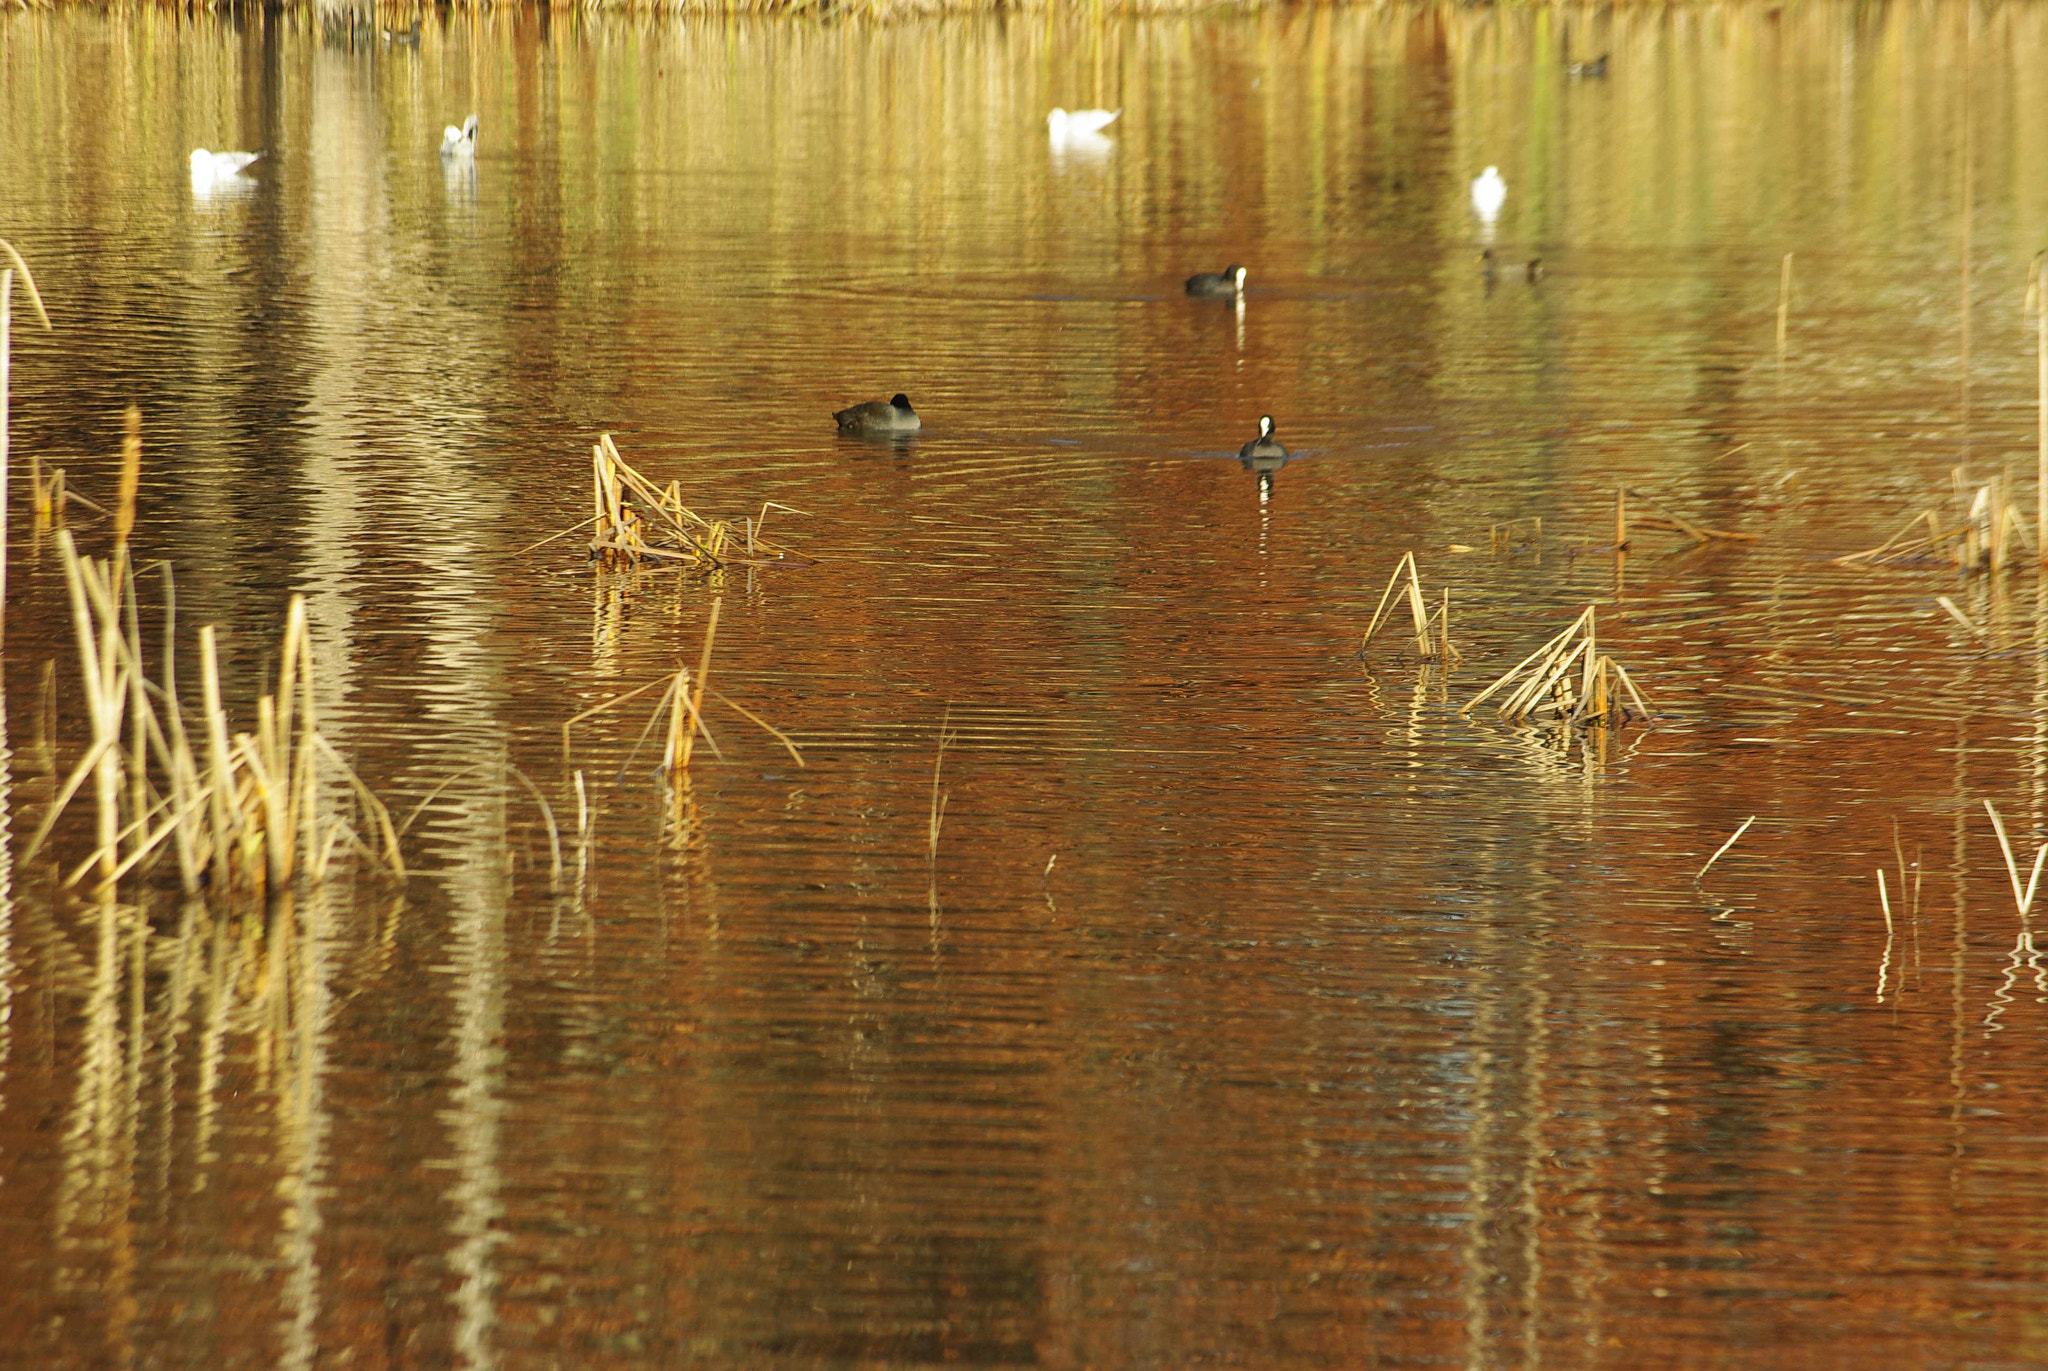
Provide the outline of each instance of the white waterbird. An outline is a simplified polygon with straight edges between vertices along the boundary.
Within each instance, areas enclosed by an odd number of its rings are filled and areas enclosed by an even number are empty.
[[[1474,212],[1485,223],[1490,225],[1498,216],[1504,203],[1507,187],[1496,166],[1488,166],[1471,182],[1471,199]]]
[[[472,112],[460,127],[446,125],[440,151],[443,156],[468,155],[474,152],[479,125],[478,116]]]
[[[1047,116],[1049,135],[1054,141],[1097,134],[1120,116],[1121,110],[1090,109],[1069,111],[1056,106]]]
[[[239,174],[263,154],[235,151],[212,151],[198,147],[189,155],[191,174],[195,181],[206,180],[210,181]]]

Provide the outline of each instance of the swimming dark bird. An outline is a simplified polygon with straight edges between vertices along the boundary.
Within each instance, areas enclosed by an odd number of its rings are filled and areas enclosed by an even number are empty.
[[[1247,273],[1245,268],[1236,264],[1232,264],[1222,272],[1199,273],[1188,278],[1185,283],[1186,293],[1191,296],[1206,297],[1230,297],[1242,294]]]
[[[1255,439],[1245,444],[1240,450],[1240,460],[1248,465],[1261,460],[1286,459],[1289,451],[1273,437],[1274,421],[1270,415],[1262,415],[1259,421],[1259,434]]]
[[[1534,284],[1540,281],[1546,273],[1540,258],[1531,258],[1525,266],[1525,280],[1530,284]]]
[[[841,432],[876,435],[896,435],[913,433],[921,429],[921,419],[913,409],[907,395],[898,392],[890,401],[868,401],[835,412],[833,416]]]
[[[1567,72],[1570,77],[1577,79],[1603,79],[1607,73],[1608,54],[1604,53],[1592,61],[1568,63]]]

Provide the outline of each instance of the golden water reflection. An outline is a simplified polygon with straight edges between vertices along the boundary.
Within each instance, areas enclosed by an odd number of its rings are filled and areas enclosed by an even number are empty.
[[[401,893],[360,874],[267,908],[58,891],[45,858],[0,880],[0,1340],[40,1364],[529,1365],[1668,1365],[1902,1364],[2025,1357],[2044,1292],[2035,1229],[2043,965],[1980,807],[1993,798],[2025,851],[2048,829],[2048,664],[2035,579],[1829,563],[2031,456],[2034,359],[2019,296],[2048,203],[2048,21],[2031,7],[1702,6],[1648,11],[1329,7],[1095,23],[1036,13],[908,23],[648,23],[529,11],[428,20],[418,49],[336,45],[288,20],[40,12],[0,18],[0,230],[34,261],[60,332],[16,339],[14,443],[100,496],[127,400],[146,412],[142,555],[176,563],[184,622],[221,624],[232,691],[251,688],[289,589],[308,595],[335,737],[413,825],[417,878]],[[772,517],[814,565],[725,574],[590,573],[556,533],[586,515],[587,446],[600,431],[721,517]],[[0,797],[11,836],[78,761],[66,615],[45,535],[16,523]],[[1571,734],[1455,707],[1590,602],[1666,723]],[[713,680],[804,745],[806,767],[736,726],[681,784],[658,776],[631,705],[558,738],[563,720],[692,662],[714,600],[722,615]],[[1464,667],[1352,653],[1386,571],[1409,548],[1451,593]],[[1592,553],[1622,484],[1761,542]],[[928,427],[903,447],[837,439],[832,409],[905,388]],[[196,145],[265,149],[247,187],[194,199],[182,158]],[[1050,146],[1051,106],[1121,108],[1099,146]],[[1296,449],[1283,471],[1246,473],[1233,454],[1263,412]],[[1242,303],[1186,300],[1180,281],[1235,260],[1251,265]],[[1490,164],[1509,187],[1497,221],[1475,220],[1468,186]],[[475,160],[443,163],[438,132],[477,111]],[[1481,531],[1540,516],[1545,538],[1491,554]],[[1695,884],[1704,859],[1751,813],[1760,820]],[[1896,870],[1889,923],[1869,887]]]

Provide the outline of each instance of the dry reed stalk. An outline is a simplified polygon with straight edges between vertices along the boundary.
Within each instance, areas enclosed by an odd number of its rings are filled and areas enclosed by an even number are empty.
[[[53,468],[47,477],[43,475],[40,458],[31,454],[29,470],[33,526],[38,533],[62,519],[67,502],[81,499],[67,490],[67,478],[65,468]]]
[[[1714,529],[1687,518],[1654,494],[1635,488],[1627,488],[1626,493],[1657,508],[1662,516],[1636,517],[1629,525],[1634,528],[1646,528],[1683,533],[1697,545],[1712,541],[1758,541],[1759,535]],[[1626,531],[1621,525],[1622,493],[1617,493],[1617,532],[1625,537]]]
[[[1624,551],[1628,548],[1628,522],[1626,496],[1627,492],[1625,487],[1617,487],[1615,501],[1613,550]]]
[[[0,268],[0,644],[4,644],[8,549],[9,475],[9,437],[11,338],[11,307],[13,284],[13,270]],[[32,503],[40,510],[40,480],[31,470]]]
[[[2001,818],[1992,802],[1986,798],[1983,803],[1994,827],[2009,875],[2019,917],[2024,919],[2028,917],[2044,864],[2048,859],[2048,845],[2042,846],[2037,852],[2030,876],[2023,890],[2014,853]]]
[[[709,731],[702,728],[702,707],[722,604],[722,596],[713,599],[701,651],[695,690],[689,705],[691,717],[698,727],[688,732],[683,741],[680,765],[686,770],[689,764],[696,731],[703,731],[708,741]]]
[[[127,543],[134,526],[141,454],[140,417],[139,407],[131,402],[124,416],[124,434],[114,527],[114,539],[118,556]]]
[[[1722,844],[1706,862],[1694,878],[1694,884],[1698,885],[1710,869],[1739,839],[1756,820],[1758,816],[1752,815],[1741,824],[1726,842]]]
[[[1982,638],[1988,636],[1985,629],[1976,624],[1961,611],[1948,596],[1937,596],[1936,600],[1937,604],[1974,636]]]
[[[950,797],[940,791],[940,780],[945,750],[954,737],[950,730],[950,705],[943,718],[936,751],[931,786],[930,811],[928,821],[928,862],[935,863],[945,811]]]
[[[1636,716],[1648,720],[1654,714],[1623,666],[1597,649],[1595,606],[1590,606],[1572,623],[1461,707],[1466,712],[1500,691],[1514,687],[1496,711],[1516,723],[1542,712],[1576,727],[1622,722],[1632,717],[1622,703],[1624,696],[1635,704]]]
[[[1911,896],[1908,908],[1909,923],[1913,931],[1915,976],[1919,974],[1920,960],[1919,909],[1924,870],[1921,860],[1921,851],[1916,848],[1916,859],[1912,866]],[[1899,881],[1902,895],[1906,894],[1908,868],[1903,856],[1903,849],[1898,820],[1893,818],[1894,851],[1899,867]]]
[[[1433,619],[1425,606],[1415,554],[1410,551],[1404,553],[1391,575],[1359,649],[1361,655],[1370,645],[1383,623],[1390,623],[1397,611],[1392,609],[1398,594],[1410,612],[1413,641],[1418,656],[1424,660],[1440,660],[1449,666],[1461,658],[1450,644],[1448,633],[1449,602],[1447,588],[1443,593],[1441,604],[1441,636],[1433,642]]]
[[[1781,360],[1786,350],[1793,257],[1792,253],[1788,252],[1782,257],[1779,301],[1777,311],[1776,346]]]
[[[1894,923],[1885,878],[1885,871],[1881,867],[1876,870],[1876,875],[1887,936],[1880,963],[1875,994],[1876,1001],[1883,1003],[1887,992],[1891,958],[1895,940]]]
[[[19,271],[26,292],[46,332],[52,331],[50,320],[26,263],[10,242],[0,238],[0,247],[12,265],[0,269],[0,642],[4,642],[8,552],[7,533],[7,515],[9,511],[11,356],[12,297],[15,273]],[[38,481],[31,497],[40,509],[40,485]]]
[[[558,894],[562,885],[563,867],[560,833],[551,806],[545,796],[530,778],[518,767],[508,765],[507,770],[525,787],[535,800],[544,820],[549,835],[551,851],[551,868],[550,891]]]

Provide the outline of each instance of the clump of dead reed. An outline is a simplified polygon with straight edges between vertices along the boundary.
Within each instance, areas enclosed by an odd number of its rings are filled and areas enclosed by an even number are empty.
[[[402,877],[404,867],[389,814],[317,728],[316,668],[304,599],[294,595],[287,611],[275,688],[259,698],[254,728],[234,731],[224,703],[214,629],[201,627],[197,641],[202,697],[197,719],[189,718],[175,678],[176,595],[166,567],[165,650],[158,680],[147,673],[134,574],[125,543],[132,524],[139,440],[132,408],[113,555],[102,560],[80,553],[68,529],[56,534],[69,595],[92,743],[60,789],[23,855],[24,863],[36,853],[89,779],[94,787],[96,846],[61,877],[69,885],[94,872],[103,889],[171,851],[183,890],[281,892],[298,876],[325,880],[337,850],[346,843]],[[336,779],[352,789],[369,831],[368,841],[325,800]]]
[[[1438,608],[1433,614],[1427,609],[1414,553],[1405,552],[1394,570],[1359,648],[1361,655],[1368,648],[1382,625],[1391,623],[1398,616],[1397,599],[1405,603],[1410,613],[1414,648],[1421,659],[1455,666],[1462,656],[1450,642],[1448,630],[1450,606],[1448,588],[1442,588]]]
[[[687,810],[689,770],[699,736],[722,761],[724,755],[704,718],[704,706],[707,695],[780,741],[799,767],[806,765],[799,748],[789,737],[753,712],[708,685],[712,657],[722,605],[722,598],[713,600],[696,669],[682,663],[673,671],[579,713],[562,724],[563,765],[570,766],[573,726],[659,688],[662,693],[653,715],[641,733],[621,772],[658,726],[663,730],[662,774],[670,794],[679,834],[687,828],[679,819]]]
[[[1834,558],[1841,565],[1949,564],[1965,572],[2000,572],[2015,562],[2015,549],[2022,543],[2036,548],[2036,540],[2011,493],[2012,481],[2003,473],[1971,489],[1963,467],[1957,466],[1951,473],[1952,488],[1963,513],[1946,518],[1931,507],[1913,515],[1900,530],[1876,547]]]
[[[1591,605],[1571,624],[1461,707],[1468,711],[1504,689],[1510,692],[1496,710],[1514,723],[1539,717],[1559,720],[1575,726],[1609,725],[1653,718],[1651,709],[1621,664],[1597,650],[1595,608]],[[1632,712],[1624,701],[1634,704]]]
[[[770,508],[800,513],[769,501],[757,517],[734,521],[707,519],[682,504],[679,481],[660,488],[624,460],[608,432],[593,446],[593,533],[589,544],[591,556],[608,566],[636,566],[651,562],[709,570],[734,565],[764,565],[787,556],[787,550],[760,536]]]

